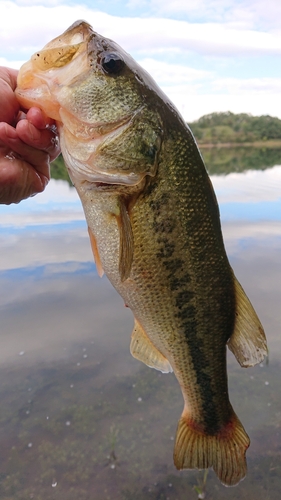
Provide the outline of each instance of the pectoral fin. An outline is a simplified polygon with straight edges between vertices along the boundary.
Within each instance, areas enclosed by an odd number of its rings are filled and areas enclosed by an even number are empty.
[[[153,344],[148,337],[136,319],[134,327],[132,334],[130,349],[132,356],[141,361],[151,368],[155,368],[163,373],[168,373],[173,371],[173,370],[169,362],[160,352]]]
[[[239,282],[234,278],[236,301],[236,318],[234,331],[228,342],[228,347],[231,350],[242,367],[249,367],[261,362],[267,354],[267,346],[265,334],[262,326],[253,307],[245,293]]]
[[[95,262],[98,275],[101,277],[102,277],[104,273],[101,262],[100,258],[96,241],[95,237],[90,228],[88,226],[88,231],[90,239],[91,246]]]
[[[118,225],[120,238],[119,239],[119,269],[120,277],[122,282],[126,280],[129,277],[132,265],[133,260],[134,246],[134,242],[132,229],[130,220],[124,201],[120,199],[120,213],[117,217],[117,221]]]

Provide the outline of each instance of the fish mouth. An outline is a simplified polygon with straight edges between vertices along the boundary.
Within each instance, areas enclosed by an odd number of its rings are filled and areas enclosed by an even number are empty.
[[[28,109],[33,106],[35,106],[47,111],[48,117],[56,120],[60,120],[59,111],[60,106],[53,99],[47,82],[41,77],[34,75],[32,62],[29,61],[22,66],[18,76],[17,87],[15,90],[15,94],[19,102],[24,109]]]
[[[62,83],[62,77],[64,85],[71,84],[74,75],[73,65],[77,64],[78,59],[80,72],[88,70],[88,59],[85,47],[92,31],[91,26],[84,21],[77,21],[62,34],[54,39],[34,54],[29,61],[22,65],[19,72],[17,80],[17,87],[15,91],[16,96],[21,105],[27,110],[32,106],[36,106],[44,110],[49,117],[57,121],[61,121],[60,114],[60,104],[54,98],[54,90],[58,89]],[[63,73],[60,72],[63,67]]]
[[[107,192],[116,192],[116,188],[118,187],[125,186],[124,184],[108,183],[104,182],[91,182],[93,183],[89,183],[88,188],[89,186],[89,190],[93,190]]]

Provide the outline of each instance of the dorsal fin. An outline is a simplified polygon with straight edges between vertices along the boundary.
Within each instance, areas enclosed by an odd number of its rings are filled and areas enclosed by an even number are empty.
[[[135,323],[134,328],[132,333],[130,349],[132,356],[141,361],[151,368],[155,368],[163,373],[168,373],[173,371],[173,370],[169,362],[160,352],[154,345],[150,340],[137,320],[135,318]]]
[[[239,363],[243,367],[249,367],[261,362],[267,354],[267,345],[264,330],[254,309],[238,280],[234,277],[235,292],[236,298],[236,317],[234,331],[227,344],[229,348],[233,353]]]

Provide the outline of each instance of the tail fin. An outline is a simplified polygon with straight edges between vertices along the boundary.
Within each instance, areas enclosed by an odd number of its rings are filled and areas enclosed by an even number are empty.
[[[214,471],[222,483],[226,486],[234,486],[246,476],[247,468],[245,454],[250,442],[249,438],[237,416],[233,413],[230,422],[221,430],[215,435],[208,435],[195,428],[194,424],[188,421],[185,413],[179,420],[174,451],[174,460],[175,466],[179,469],[191,469],[195,468],[202,469],[213,467]]]

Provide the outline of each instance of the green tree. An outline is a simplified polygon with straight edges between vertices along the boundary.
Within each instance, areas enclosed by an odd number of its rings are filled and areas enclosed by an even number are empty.
[[[224,143],[228,142],[237,143],[272,140],[281,140],[281,120],[276,117],[272,117],[268,115],[258,116],[254,116],[244,113],[236,114],[229,111],[221,113],[213,113],[203,116],[196,121],[190,123],[190,127],[195,137],[199,142],[206,143],[210,142],[215,143]]]

